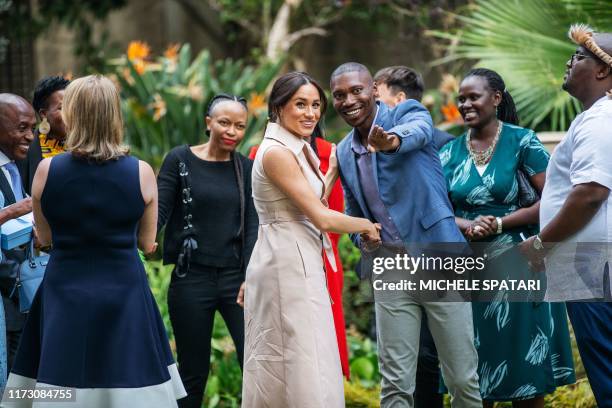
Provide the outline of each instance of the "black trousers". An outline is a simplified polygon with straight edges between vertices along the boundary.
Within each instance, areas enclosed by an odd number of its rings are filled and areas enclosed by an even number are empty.
[[[228,328],[236,347],[238,361],[242,370],[244,342],[244,310],[235,302],[241,284],[244,280],[244,274],[240,268],[218,268],[192,264],[186,277],[180,278],[173,274],[168,293],[169,314],[175,337],[179,372],[188,396],[178,401],[180,408],[200,408],[210,367],[211,342],[215,312],[219,311]]]

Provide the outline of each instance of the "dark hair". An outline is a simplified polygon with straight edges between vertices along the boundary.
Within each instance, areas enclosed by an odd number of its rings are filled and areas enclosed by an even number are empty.
[[[385,84],[394,95],[400,92],[404,92],[407,98],[420,101],[422,98],[425,86],[421,75],[415,70],[406,66],[391,66],[382,69],[377,72],[374,77],[374,81],[379,84],[381,83]]]
[[[246,99],[242,96],[238,96],[225,93],[219,93],[214,96],[209,103],[206,112],[206,116],[210,116],[214,108],[220,103],[226,101],[232,101],[240,103],[245,109],[248,113],[248,107]],[[207,128],[205,132],[208,135],[210,135],[210,132]]]
[[[32,105],[37,114],[42,109],[48,108],[48,100],[51,95],[57,91],[66,89],[65,88],[69,85],[70,81],[60,76],[50,76],[42,79],[36,84],[33,96]]]
[[[321,118],[315,127],[312,137],[323,137],[323,131],[321,122],[327,108],[327,98],[323,89],[310,75],[304,72],[294,71],[285,74],[278,78],[273,85],[268,102],[268,114],[270,122],[277,123],[280,109],[289,101],[301,86],[311,84],[317,89],[321,100]]]
[[[354,62],[348,62],[340,65],[332,72],[331,76],[330,81],[339,76],[346,73],[353,72],[365,72],[371,75],[369,69],[364,65],[360,63]]]
[[[485,79],[489,88],[494,91],[500,91],[502,98],[500,104],[497,108],[497,118],[502,121],[511,124],[518,125],[519,120],[515,104],[511,95],[506,89],[504,81],[498,73],[492,70],[484,68],[477,68],[471,70],[465,75],[464,80],[469,77],[474,76],[481,77]]]
[[[246,99],[243,97],[225,93],[219,93],[214,96],[210,101],[207,108],[206,115],[209,116],[216,105],[224,101],[234,101],[240,103],[248,112],[248,107]]]

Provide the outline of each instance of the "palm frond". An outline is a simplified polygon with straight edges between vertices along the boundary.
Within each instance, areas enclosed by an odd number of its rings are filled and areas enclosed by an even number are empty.
[[[609,1],[585,0],[564,0],[560,1],[546,0],[477,0],[475,10],[468,16],[456,16],[463,24],[463,29],[452,37],[457,45],[449,46],[448,55],[434,63],[441,63],[456,60],[475,60],[477,65],[495,70],[502,76],[515,101],[523,125],[535,128],[545,128],[551,130],[565,130],[580,109],[579,103],[561,89],[566,62],[576,46],[567,39],[567,30],[573,22],[587,23],[601,31],[609,31],[612,27],[612,8]],[[434,37],[449,38],[448,33],[433,32]]]

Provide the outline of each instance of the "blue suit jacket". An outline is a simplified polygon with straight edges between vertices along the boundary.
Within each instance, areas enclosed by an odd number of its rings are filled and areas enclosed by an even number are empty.
[[[419,244],[442,242],[466,242],[455,223],[453,210],[449,200],[445,181],[438,155],[438,151],[432,140],[433,127],[431,116],[424,106],[414,100],[406,100],[391,110],[384,104],[380,104],[375,123],[401,138],[401,144],[397,152],[371,154],[375,180],[381,197],[407,248],[423,247]],[[345,194],[345,212],[349,215],[373,219],[364,200],[358,176],[355,154],[351,147],[354,129],[337,146],[337,155],[341,178]],[[356,246],[360,246],[359,235],[353,234],[351,238]]]

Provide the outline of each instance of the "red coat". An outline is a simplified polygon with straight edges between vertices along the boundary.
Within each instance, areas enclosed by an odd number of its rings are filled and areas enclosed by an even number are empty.
[[[338,251],[338,242],[341,235],[334,233],[329,233],[334,253],[336,259],[337,271],[333,271],[325,256],[324,258],[328,288],[332,302],[332,310],[342,368],[343,373],[348,380],[350,376],[348,357],[348,352],[342,299],[343,287],[343,270],[341,261]],[[332,144],[324,139],[316,138],[316,143],[317,151],[320,162],[320,170],[324,175],[328,170]],[[344,212],[344,203],[343,192],[339,178],[332,189],[329,199],[329,208],[340,212]],[[249,158],[253,159],[259,146],[253,146],[249,154]]]

